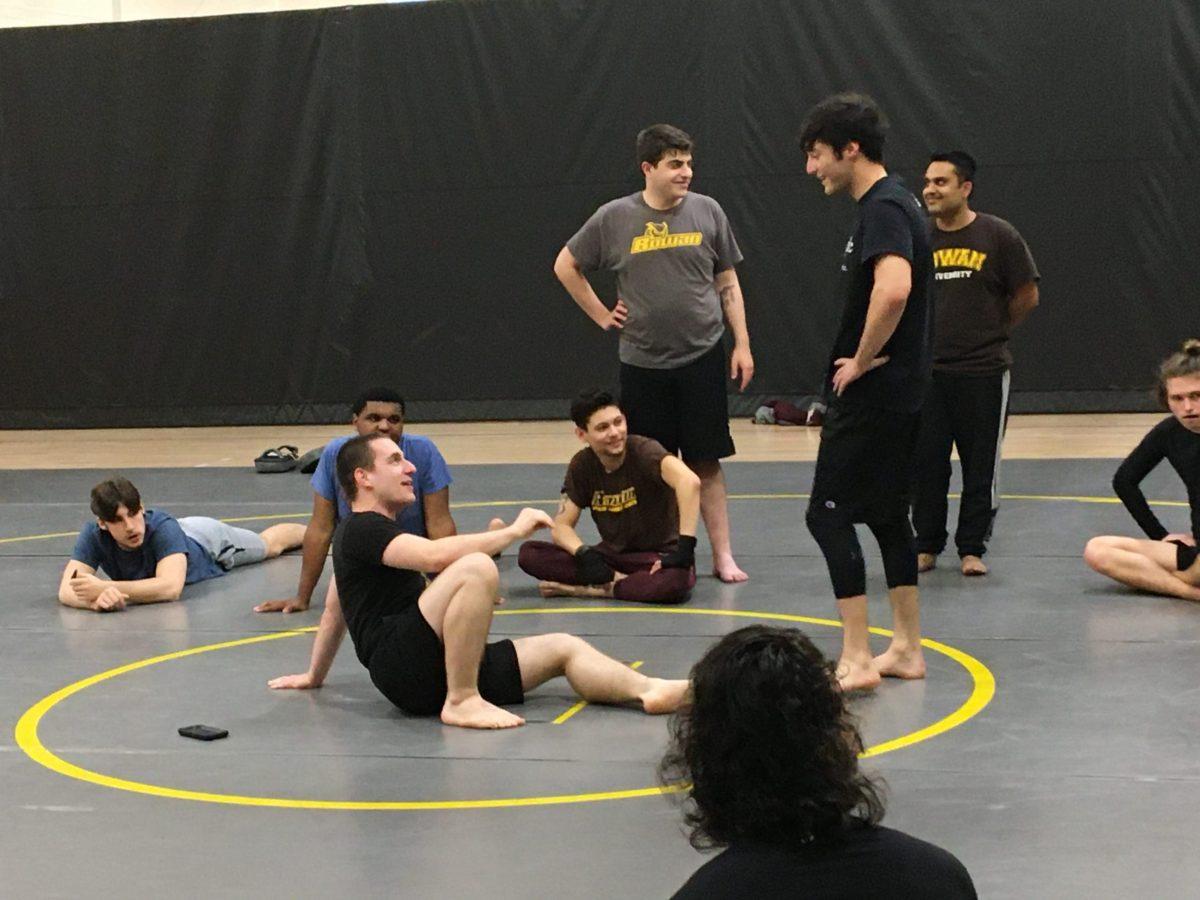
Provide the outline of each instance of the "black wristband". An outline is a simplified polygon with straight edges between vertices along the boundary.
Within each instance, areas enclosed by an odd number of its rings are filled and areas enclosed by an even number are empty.
[[[695,562],[695,554],[696,540],[695,536],[680,535],[676,549],[660,555],[662,568],[677,568],[688,569],[693,567]]]
[[[583,545],[574,553],[576,564],[576,574],[581,583],[586,585],[607,584],[613,580],[614,572],[597,549],[593,546]]]

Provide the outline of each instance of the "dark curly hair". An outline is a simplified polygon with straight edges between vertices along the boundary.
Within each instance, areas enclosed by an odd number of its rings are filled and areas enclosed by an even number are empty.
[[[863,155],[874,162],[882,163],[888,123],[887,119],[873,99],[866,95],[857,93],[843,93],[827,97],[809,111],[801,127],[799,142],[806,153],[812,151],[814,144],[819,141],[829,145],[840,160],[846,147],[850,142],[857,142]]]
[[[836,680],[834,667],[800,630],[755,625],[734,631],[716,643],[692,669],[691,699],[671,719],[671,743],[658,769],[663,786],[688,790],[685,817],[693,847],[704,849],[746,841],[786,847],[836,838],[854,826],[878,824],[884,814],[883,785],[860,773],[857,757],[863,742]]]

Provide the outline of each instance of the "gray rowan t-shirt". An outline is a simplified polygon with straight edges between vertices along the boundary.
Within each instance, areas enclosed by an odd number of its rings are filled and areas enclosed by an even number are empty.
[[[630,312],[620,338],[620,360],[628,365],[658,369],[680,368],[700,357],[720,340],[724,331],[722,308],[714,282],[715,276],[743,260],[726,216],[716,200],[691,192],[672,210],[655,210],[645,203],[640,192],[605,203],[566,244],[583,271],[609,269],[617,273],[618,293]]]

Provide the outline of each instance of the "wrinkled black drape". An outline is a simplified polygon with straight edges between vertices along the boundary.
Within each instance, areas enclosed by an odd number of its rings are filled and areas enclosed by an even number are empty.
[[[639,187],[632,137],[646,123],[669,120],[698,138],[696,189],[718,198],[729,214],[746,258],[740,269],[758,370],[751,396],[730,398],[739,413],[767,397],[815,393],[839,313],[835,271],[853,211],[845,197],[830,202],[808,177],[794,135],[806,108],[829,92],[851,88],[874,94],[893,120],[887,164],[916,187],[929,150],[962,146],[981,160],[974,205],[1012,220],[1027,238],[1041,267],[1043,305],[1015,338],[1014,407],[1027,410],[1144,409],[1155,363],[1185,336],[1200,333],[1199,205],[1200,8],[1191,0],[883,3],[876,0],[695,0],[670,4],[628,0],[492,0],[0,32],[0,332],[5,340],[0,427],[296,422],[341,419],[348,399],[364,384],[393,384],[408,396],[413,418],[562,416],[565,399],[584,386],[615,382],[616,344],[580,314],[550,272],[555,253],[598,204]],[[612,280],[599,276],[600,295],[612,299]]]

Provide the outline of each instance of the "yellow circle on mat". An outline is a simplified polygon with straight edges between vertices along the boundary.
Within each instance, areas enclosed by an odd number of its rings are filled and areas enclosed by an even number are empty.
[[[299,809],[391,811],[441,810],[526,807],[615,800],[660,795],[668,790],[656,787],[574,794],[437,801],[348,801],[239,795],[194,791],[127,780],[85,769],[59,757],[43,745],[37,732],[41,719],[60,702],[96,684],[142,668],[203,653],[312,633],[316,628],[304,628],[207,645],[141,660],[85,678],[50,694],[25,711],[15,727],[16,744],[36,762],[62,775],[110,788],[168,798],[222,804]],[[947,656],[965,668],[973,680],[973,690],[965,702],[949,715],[919,730],[865,749],[861,757],[876,756],[923,741],[961,725],[988,705],[995,692],[995,678],[983,663],[962,651],[927,638],[921,642],[926,649]],[[839,621],[783,613],[689,608],[625,607],[556,607],[497,611],[494,615],[572,614],[706,615],[799,623],[841,628]],[[872,627],[872,633],[890,637],[892,632]]]

